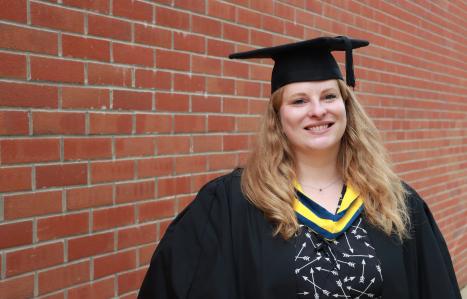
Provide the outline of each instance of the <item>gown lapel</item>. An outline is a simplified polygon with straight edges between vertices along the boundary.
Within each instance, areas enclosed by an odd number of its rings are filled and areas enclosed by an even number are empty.
[[[365,224],[365,227],[376,251],[381,264],[383,281],[382,291],[382,299],[409,299],[409,292],[403,256],[402,247],[394,237],[389,237],[384,233],[370,225],[363,214],[363,220]]]

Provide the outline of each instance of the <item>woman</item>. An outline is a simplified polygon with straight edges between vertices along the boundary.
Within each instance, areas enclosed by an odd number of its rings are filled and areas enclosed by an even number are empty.
[[[275,62],[271,82],[272,96],[264,116],[258,140],[245,168],[211,181],[202,188],[194,201],[170,225],[154,254],[138,298],[324,298],[437,298],[460,299],[460,293],[446,244],[427,206],[414,190],[399,180],[393,171],[377,130],[345,83],[331,51],[346,51],[346,84],[355,87],[352,62],[352,49],[366,46],[369,42],[341,37],[323,37],[303,42],[233,54],[230,58],[272,58]]]

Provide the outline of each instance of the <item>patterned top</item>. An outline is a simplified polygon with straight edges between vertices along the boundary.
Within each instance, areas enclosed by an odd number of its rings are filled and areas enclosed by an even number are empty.
[[[348,229],[333,241],[322,240],[312,231],[301,223],[302,231],[296,239],[295,269],[298,293],[298,298],[313,298],[317,299],[321,297],[353,299],[376,298],[381,298],[382,290],[382,275],[380,262],[364,227],[360,214]],[[336,212],[339,208],[347,188],[344,184]]]

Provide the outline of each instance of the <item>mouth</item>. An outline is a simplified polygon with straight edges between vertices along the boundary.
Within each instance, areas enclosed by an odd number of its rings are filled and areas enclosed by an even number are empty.
[[[334,123],[330,123],[328,124],[321,125],[317,126],[314,126],[306,127],[305,130],[314,131],[324,130],[332,126],[333,124]]]

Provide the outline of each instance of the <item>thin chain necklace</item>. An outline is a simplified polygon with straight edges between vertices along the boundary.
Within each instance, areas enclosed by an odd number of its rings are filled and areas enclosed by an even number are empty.
[[[332,185],[338,181],[343,177],[341,175],[338,179],[327,186],[321,188],[317,188],[304,184],[300,182],[299,182],[300,184],[313,189],[318,190],[319,190],[319,194],[323,194],[324,192],[323,190],[328,187]]]

